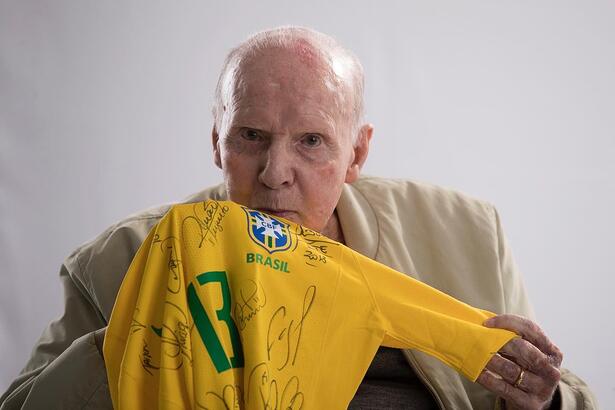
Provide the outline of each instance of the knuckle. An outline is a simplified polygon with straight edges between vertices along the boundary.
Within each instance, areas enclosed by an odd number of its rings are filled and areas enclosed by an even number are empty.
[[[536,334],[542,334],[542,330],[536,323],[532,321],[526,320],[526,324],[529,332]]]
[[[557,362],[558,367],[559,366],[563,360],[563,353],[558,347],[554,345],[554,347],[553,345],[555,353],[554,355]]]
[[[561,373],[559,369],[549,364],[542,368],[541,369],[541,375],[540,377],[543,384],[549,387],[553,387],[560,381],[561,377]]]
[[[554,383],[555,384],[559,383],[561,379],[561,371],[557,368],[553,367],[551,373],[552,379]]]
[[[541,370],[550,368],[552,366],[547,357],[543,355],[537,353],[533,353],[530,358],[532,365],[535,369]]]

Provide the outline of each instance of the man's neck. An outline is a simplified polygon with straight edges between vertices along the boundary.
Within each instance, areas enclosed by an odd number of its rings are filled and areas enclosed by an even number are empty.
[[[326,236],[343,244],[345,244],[344,236],[341,227],[338,216],[337,215],[337,211],[335,210],[324,228],[321,233]]]

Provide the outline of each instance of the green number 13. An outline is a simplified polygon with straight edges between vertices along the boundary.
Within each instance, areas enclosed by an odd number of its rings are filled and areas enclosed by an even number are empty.
[[[238,330],[231,316],[231,299],[229,287],[225,271],[212,271],[200,274],[196,278],[199,285],[204,285],[208,283],[219,283],[221,288],[223,304],[222,308],[216,311],[217,319],[224,322],[228,329],[232,346],[233,356],[229,359],[226,354],[219,338],[215,332],[214,328],[202,304],[192,283],[188,287],[188,305],[196,327],[214,365],[219,373],[232,368],[243,367],[244,363],[243,352]]]

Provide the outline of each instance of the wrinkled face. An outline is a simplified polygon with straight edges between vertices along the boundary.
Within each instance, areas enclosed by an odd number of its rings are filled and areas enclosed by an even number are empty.
[[[339,199],[344,182],[354,182],[365,157],[353,147],[350,116],[342,112],[336,101],[336,93],[341,92],[327,85],[327,77],[320,68],[320,61],[305,53],[294,53],[288,50],[275,49],[266,51],[242,63],[234,89],[234,95],[224,108],[226,117],[220,134],[214,129],[213,136],[215,163],[222,169],[229,199],[244,205],[286,218],[318,231],[323,231],[329,221]]]

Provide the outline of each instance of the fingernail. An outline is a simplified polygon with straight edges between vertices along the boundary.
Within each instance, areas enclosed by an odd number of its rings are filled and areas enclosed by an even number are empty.
[[[492,326],[494,322],[494,319],[492,318],[490,318],[483,322],[484,327],[485,326]]]

